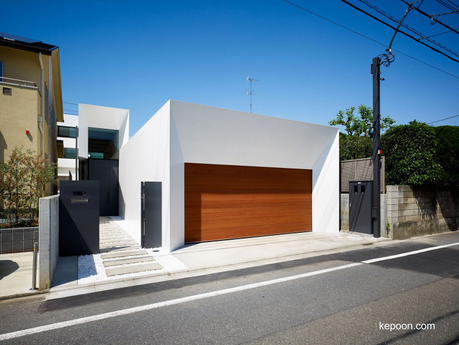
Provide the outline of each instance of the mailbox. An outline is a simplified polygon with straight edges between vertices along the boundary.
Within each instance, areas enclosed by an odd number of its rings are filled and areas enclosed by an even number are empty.
[[[60,181],[60,188],[59,213],[59,246],[60,256],[86,255],[99,253],[99,181]]]

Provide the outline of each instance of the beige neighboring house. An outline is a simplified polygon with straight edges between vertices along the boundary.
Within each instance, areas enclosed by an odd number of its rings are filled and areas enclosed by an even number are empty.
[[[0,32],[0,163],[7,161],[9,156],[15,147],[22,147],[24,151],[30,149],[42,155],[49,161],[57,163],[58,154],[57,131],[57,121],[64,121],[59,56],[59,47],[38,41]]]

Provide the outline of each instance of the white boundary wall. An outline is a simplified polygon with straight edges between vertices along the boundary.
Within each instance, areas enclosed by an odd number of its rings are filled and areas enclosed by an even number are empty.
[[[184,163],[197,163],[265,167],[313,169],[313,232],[339,232],[339,144],[338,129],[277,118],[170,100],[120,151],[120,213],[132,226],[136,226],[140,237],[140,181],[163,181],[163,246],[167,250],[174,250],[184,245]]]

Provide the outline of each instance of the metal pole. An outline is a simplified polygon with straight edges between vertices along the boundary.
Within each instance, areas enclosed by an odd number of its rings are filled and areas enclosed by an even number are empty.
[[[250,83],[250,113],[252,113],[252,81],[253,80],[249,79]]]
[[[33,258],[33,262],[32,281],[32,286],[31,290],[36,290],[36,281],[37,263],[38,247],[38,243],[36,242],[34,242]]]
[[[75,141],[76,139],[75,146],[75,155],[76,153],[75,162],[75,180],[78,180],[78,142],[79,130],[77,125],[76,128],[76,134]]]
[[[371,66],[371,72],[373,76],[373,126],[374,130],[373,145],[373,206],[372,210],[373,230],[373,235],[376,239],[380,237],[380,72],[381,59],[379,57],[375,57]]]

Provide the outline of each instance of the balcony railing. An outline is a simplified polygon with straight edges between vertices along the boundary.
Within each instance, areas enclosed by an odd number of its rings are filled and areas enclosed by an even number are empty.
[[[36,83],[32,81],[30,81],[0,76],[0,83],[3,84],[15,86],[30,88],[34,89],[38,89],[38,87]]]

